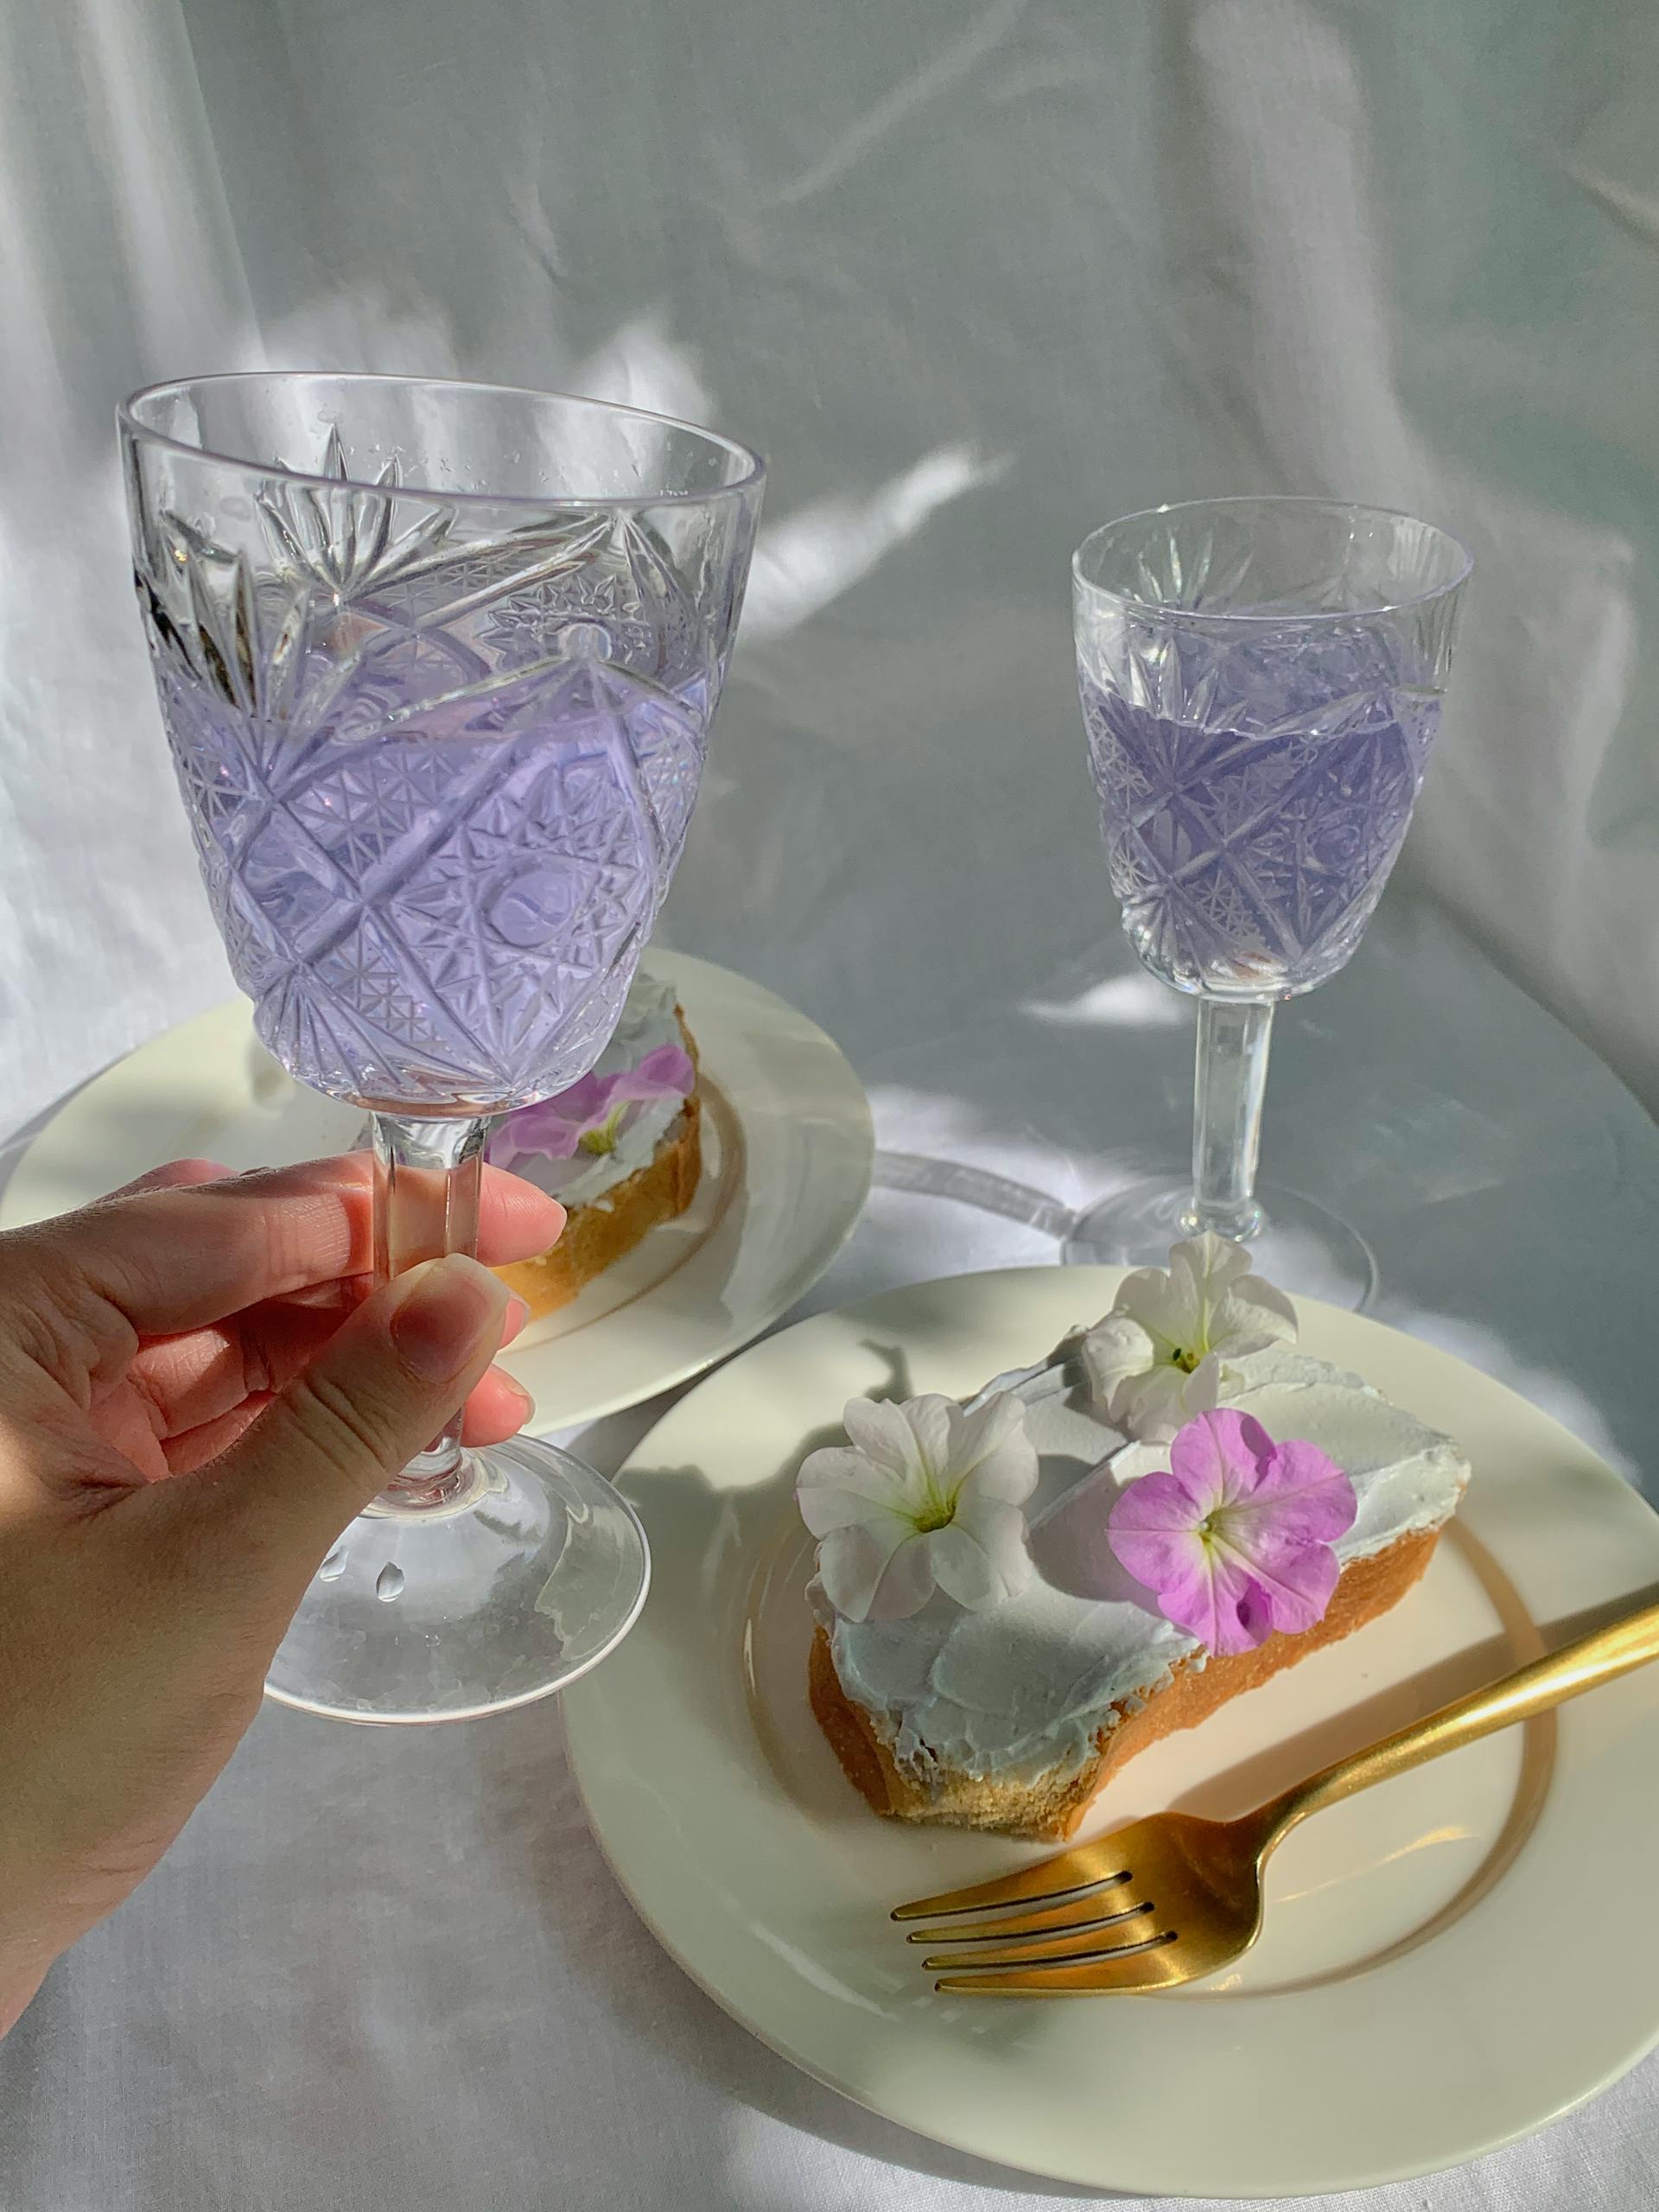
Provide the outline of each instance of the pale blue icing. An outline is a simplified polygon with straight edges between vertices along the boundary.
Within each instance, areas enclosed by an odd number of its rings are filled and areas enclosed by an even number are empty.
[[[837,1616],[815,1579],[808,1592],[815,1614],[830,1634],[836,1671],[845,1693],[868,1711],[906,1772],[925,1784],[936,1761],[960,1772],[1027,1777],[1076,1765],[1092,1751],[1096,1734],[1166,1682],[1176,1659],[1204,1663],[1198,1641],[1158,1615],[1150,1599],[1119,1567],[1105,1540],[1106,1518],[1120,1483],[1169,1463],[1165,1447],[1128,1444],[1092,1409],[1087,1380],[1074,1351],[1064,1346],[1052,1363],[996,1379],[1020,1396],[1039,1459],[1039,1486],[1027,1510],[1037,1575],[1023,1594],[985,1611],[968,1611],[941,1592],[904,1621],[853,1623]],[[1358,1516],[1335,1549],[1344,1565],[1450,1518],[1469,1475],[1458,1446],[1387,1401],[1356,1376],[1293,1351],[1277,1348],[1233,1363],[1225,1402],[1255,1415],[1274,1438],[1311,1440],[1347,1471],[1357,1494]]]
[[[658,1150],[685,1109],[685,1098],[678,1095],[637,1102],[610,1152],[595,1155],[582,1149],[563,1160],[534,1153],[512,1154],[512,1172],[558,1199],[569,1209],[590,1205],[608,1211],[610,1192],[655,1159]],[[660,1046],[683,1042],[674,984],[637,974],[616,1028],[593,1070],[601,1077],[635,1067]],[[499,1164],[505,1155],[493,1140],[514,1118],[509,1114],[497,1122],[488,1157]],[[355,1141],[359,1148],[373,1147],[372,1122],[365,1121]]]
[[[658,1147],[684,1110],[684,1098],[676,1096],[638,1102],[609,1153],[595,1155],[582,1149],[564,1160],[536,1154],[517,1154],[512,1170],[569,1207],[605,1205],[609,1192],[653,1160]],[[636,1067],[659,1046],[683,1043],[674,985],[642,975],[636,976],[617,1027],[593,1071],[602,1077]]]

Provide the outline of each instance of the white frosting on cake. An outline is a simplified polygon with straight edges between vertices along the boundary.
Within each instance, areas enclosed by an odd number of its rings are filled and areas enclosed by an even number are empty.
[[[611,1152],[596,1154],[582,1148],[569,1158],[558,1159],[542,1154],[518,1154],[512,1161],[512,1172],[556,1198],[569,1208],[601,1204],[608,1192],[649,1164],[684,1109],[684,1098],[673,1096],[639,1101],[632,1107]],[[606,1076],[638,1066],[652,1052],[663,1046],[683,1043],[677,1011],[677,995],[673,984],[638,976],[627,998],[620,1020],[594,1071]],[[510,1140],[512,1116],[508,1115],[500,1126]]]
[[[1039,1455],[1039,1483],[1029,1507],[1032,1551],[1039,1572],[1024,1592],[987,1611],[969,1611],[938,1591],[918,1613],[897,1620],[852,1622],[838,1615],[815,1578],[808,1598],[829,1635],[842,1690],[869,1713],[904,1770],[924,1784],[935,1760],[959,1771],[1034,1776],[1090,1755],[1096,1735],[1166,1683],[1178,1658],[1202,1666],[1205,1654],[1192,1635],[1166,1620],[1118,1563],[1107,1541],[1107,1516],[1121,1484],[1169,1464],[1166,1446],[1128,1442],[1095,1412],[1081,1358],[1067,1345],[1048,1363],[988,1385],[1013,1389],[1027,1406],[1027,1429]],[[1406,1535],[1440,1527],[1456,1510],[1470,1471],[1459,1448],[1351,1375],[1325,1362],[1277,1346],[1234,1361],[1225,1402],[1256,1417],[1275,1440],[1307,1440],[1326,1452],[1351,1478],[1359,1507],[1353,1527],[1334,1546],[1342,1565],[1383,1550]]]

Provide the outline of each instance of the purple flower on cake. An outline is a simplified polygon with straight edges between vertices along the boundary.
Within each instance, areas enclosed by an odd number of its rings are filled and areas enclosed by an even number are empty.
[[[1125,1277],[1112,1310],[1083,1338],[1082,1353],[1096,1399],[1106,1419],[1132,1439],[1168,1441],[1184,1422],[1220,1403],[1227,1390],[1227,1363],[1296,1338],[1295,1310],[1286,1295],[1251,1274],[1249,1254],[1238,1243],[1207,1233],[1172,1248],[1168,1269],[1140,1269]]]
[[[696,1076],[690,1055],[678,1045],[667,1044],[653,1048],[636,1067],[603,1075],[591,1073],[561,1094],[512,1113],[493,1135],[487,1153],[492,1164],[510,1169],[518,1157],[573,1158],[579,1149],[602,1155],[613,1150],[629,1105],[654,1099],[691,1095]]]
[[[1275,1444],[1258,1421],[1233,1409],[1204,1411],[1180,1430],[1170,1446],[1170,1471],[1135,1478],[1118,1495],[1109,1520],[1109,1541],[1122,1567],[1156,1595],[1159,1611],[1218,1655],[1254,1649],[1274,1630],[1298,1634],[1322,1618],[1341,1572],[1332,1545],[1354,1522],[1357,1504],[1351,1479],[1318,1448],[1304,1440]]]
[[[1024,1407],[1012,1396],[1000,1393],[969,1411],[955,1401],[931,1394],[897,1404],[855,1398],[843,1411],[849,1446],[821,1449],[807,1456],[797,1480],[797,1497],[805,1525],[819,1541],[817,1568],[825,1592],[838,1611],[850,1620],[901,1618],[918,1611],[937,1586],[970,1611],[986,1609],[1023,1590],[1033,1573],[1022,1508],[1038,1480],[1038,1455],[1025,1430]]]

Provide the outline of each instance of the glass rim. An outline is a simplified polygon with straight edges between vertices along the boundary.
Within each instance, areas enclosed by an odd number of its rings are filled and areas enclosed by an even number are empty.
[[[1162,622],[1212,626],[1271,624],[1280,627],[1309,627],[1370,620],[1429,605],[1460,589],[1473,571],[1474,557],[1464,543],[1451,532],[1406,511],[1319,495],[1237,494],[1165,504],[1116,517],[1093,529],[1076,549],[1071,564],[1074,584],[1082,590]],[[1160,516],[1199,515],[1208,512],[1252,508],[1313,511],[1411,524],[1440,537],[1458,556],[1456,572],[1448,581],[1424,590],[1353,608],[1287,613],[1281,611],[1187,608],[1146,600],[1086,576],[1082,564],[1090,548],[1109,532]]]
[[[496,384],[480,379],[434,378],[388,372],[308,369],[219,372],[162,379],[131,391],[117,407],[118,426],[130,438],[198,461],[270,475],[323,490],[365,493],[380,499],[417,498],[470,508],[518,507],[540,512],[588,509],[642,510],[668,505],[696,506],[741,496],[760,486],[767,470],[764,457],[735,439],[690,421],[632,405],[567,391]],[[136,411],[144,402],[206,387],[321,378],[340,385],[393,386],[483,393],[533,400],[556,399],[603,414],[655,423],[690,434],[743,462],[742,473],[732,481],[704,490],[588,495],[470,492],[403,481],[393,486],[347,475],[341,477],[224,452],[173,436],[143,422]]]

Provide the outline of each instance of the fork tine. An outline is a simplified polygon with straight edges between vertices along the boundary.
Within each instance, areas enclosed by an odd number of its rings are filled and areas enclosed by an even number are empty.
[[[1156,1923],[1142,1917],[1152,1915],[1154,1908],[1147,1904],[1138,1907],[1136,1919],[1116,1929],[1088,1927],[991,1945],[983,1948],[923,1957],[922,1967],[928,1970],[1003,1967],[1033,1967],[1102,1959],[1109,1960],[1145,1952],[1173,1941],[1173,1931],[1156,1929]]]
[[[900,1922],[970,1911],[990,1906],[1050,1903],[1105,1883],[1126,1881],[1129,1877],[1113,1839],[1109,1837],[1036,1863],[1003,1878],[912,1901],[893,1908],[891,1917]]]
[[[1056,1904],[989,1920],[974,1919],[962,1924],[909,1929],[906,1940],[910,1944],[980,1942],[1007,1936],[1059,1933],[1084,1928],[1104,1928],[1128,1921],[1150,1910],[1147,1904],[1128,1902],[1134,1892],[1113,1885],[1071,1895]]]
[[[1181,1948],[1172,1938],[1151,1948],[1139,1948],[1116,1961],[1109,1957],[1051,1967],[945,1975],[933,1984],[937,1993],[979,1996],[1087,1996],[1103,1993],[1145,1994],[1172,1986],[1191,1978],[1181,1964]]]

